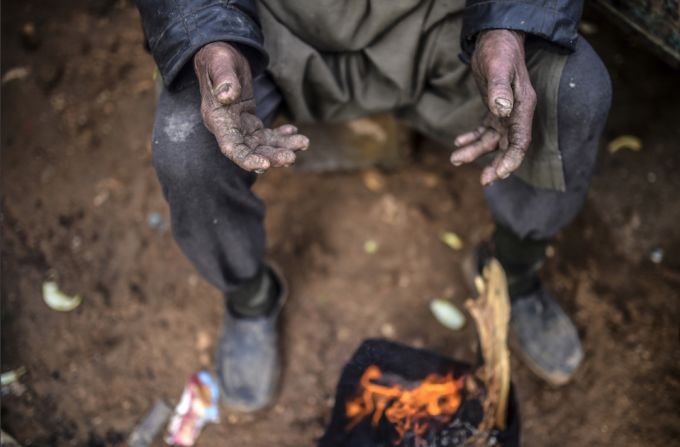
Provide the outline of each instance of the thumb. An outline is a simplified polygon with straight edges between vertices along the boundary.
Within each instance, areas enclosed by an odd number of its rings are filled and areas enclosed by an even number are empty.
[[[512,88],[512,69],[507,69],[497,70],[496,72],[492,72],[488,78],[487,87],[487,105],[492,114],[500,118],[507,117],[511,115],[514,103],[514,96]]]
[[[225,105],[229,105],[239,100],[241,95],[241,85],[233,62],[233,58],[230,55],[220,54],[220,57],[215,57],[208,65],[208,73],[210,80],[212,93],[219,103]]]

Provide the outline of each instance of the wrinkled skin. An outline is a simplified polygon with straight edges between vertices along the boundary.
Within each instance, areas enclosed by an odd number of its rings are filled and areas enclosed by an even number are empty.
[[[308,138],[298,133],[297,128],[291,125],[284,125],[274,129],[265,128],[262,122],[255,114],[255,102],[253,90],[253,81],[248,61],[235,47],[223,42],[216,42],[205,45],[194,55],[194,67],[199,83],[202,98],[201,111],[205,126],[213,133],[223,154],[243,169],[260,173],[271,167],[291,166],[295,161],[297,151],[306,150],[309,144]]]
[[[520,166],[531,141],[532,120],[536,104],[536,95],[531,83],[525,61],[524,42],[524,33],[509,30],[488,30],[480,33],[472,56],[471,67],[475,79],[488,110],[487,114],[477,129],[457,136],[454,142],[457,149],[451,154],[451,162],[456,166],[474,161],[483,155],[498,149],[500,151],[491,164],[484,169],[481,176],[481,185],[488,185],[500,179],[506,178]]]

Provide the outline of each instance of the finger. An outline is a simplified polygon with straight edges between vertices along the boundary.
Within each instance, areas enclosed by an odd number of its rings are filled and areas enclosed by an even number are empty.
[[[260,146],[254,151],[259,155],[267,159],[272,167],[285,167],[294,164],[296,157],[295,153],[291,150],[269,146]]]
[[[469,163],[479,158],[479,157],[496,149],[500,136],[496,131],[489,129],[483,133],[481,137],[476,141],[453,152],[450,159],[452,164],[455,166],[459,166],[465,163]]]
[[[457,136],[454,141],[454,144],[457,148],[471,143],[479,139],[484,131],[486,130],[486,126],[481,126],[474,130]]]
[[[514,102],[514,96],[512,87],[513,71],[512,65],[508,64],[492,64],[487,77],[487,105],[490,111],[498,117],[509,117],[512,113]]]
[[[217,101],[224,105],[229,105],[239,100],[241,96],[241,85],[231,57],[220,53],[220,57],[214,57],[207,65],[207,69],[210,82],[211,90]]]
[[[244,170],[254,172],[262,173],[272,165],[270,161],[266,158],[258,154],[249,153],[246,157],[240,164],[238,163]]]
[[[508,147],[496,167],[496,172],[499,178],[506,178],[520,166],[528,149],[531,142],[532,123],[536,102],[536,95],[528,80],[527,75],[528,88],[525,84],[524,91],[520,94],[521,99],[518,103],[516,109],[515,116],[511,117],[511,121],[508,134]]]
[[[495,168],[495,171],[499,179],[505,179],[512,173],[519,168],[524,158],[526,151],[522,150],[515,146],[511,146],[507,150],[503,152],[501,157]]]
[[[504,154],[500,152],[494,159],[491,164],[487,166],[482,170],[481,179],[481,183],[483,186],[487,186],[500,179],[497,172],[497,169]]]
[[[300,134],[288,135],[282,135],[275,133],[271,133],[268,140],[268,145],[276,147],[286,149],[294,151],[303,151],[308,149],[309,145],[309,139],[305,136]]]
[[[276,132],[281,135],[292,135],[297,133],[298,131],[297,127],[293,125],[289,124],[285,124],[283,125],[278,127],[274,129],[272,129]]]

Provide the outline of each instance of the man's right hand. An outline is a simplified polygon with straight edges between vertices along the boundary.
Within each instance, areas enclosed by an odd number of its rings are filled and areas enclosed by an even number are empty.
[[[297,133],[297,128],[291,125],[284,125],[274,129],[264,128],[262,121],[255,115],[255,102],[253,90],[253,81],[248,61],[235,47],[223,42],[215,42],[206,45],[199,50],[194,57],[194,66],[199,82],[202,99],[201,110],[204,123],[210,132],[214,134],[223,154],[243,169],[249,171],[262,172],[270,167],[289,166],[295,162],[297,151],[306,150],[309,144],[308,138]]]

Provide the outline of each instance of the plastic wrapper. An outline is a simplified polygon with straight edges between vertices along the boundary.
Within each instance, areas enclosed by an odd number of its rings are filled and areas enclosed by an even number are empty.
[[[193,446],[205,425],[210,422],[215,423],[219,421],[219,409],[218,405],[219,391],[217,384],[208,371],[200,371],[189,378],[169,424],[165,438],[165,442],[170,445],[181,446]]]

